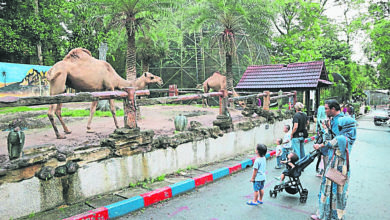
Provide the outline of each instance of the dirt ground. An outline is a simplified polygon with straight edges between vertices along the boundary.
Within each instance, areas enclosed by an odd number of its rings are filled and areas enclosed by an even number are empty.
[[[92,128],[96,133],[86,133],[86,127],[88,118],[86,117],[81,120],[76,121],[66,124],[72,130],[71,134],[66,135],[67,139],[56,139],[55,133],[51,126],[37,129],[28,129],[24,131],[26,137],[24,149],[36,147],[44,145],[53,144],[58,147],[65,147],[67,146],[74,147],[99,144],[100,140],[106,137],[116,129],[112,117],[94,117],[92,121]],[[144,106],[140,107],[141,119],[136,121],[141,130],[154,130],[155,136],[162,135],[174,135],[174,117],[180,114],[187,116],[188,124],[192,121],[198,121],[204,126],[211,126],[219,112],[219,108],[204,108],[188,105],[165,106],[157,105],[153,106]],[[7,148],[7,131],[0,131],[0,155],[8,155]],[[90,103],[67,103],[63,107],[71,109],[85,109],[89,107]],[[229,111],[234,122],[238,122],[244,120],[240,110],[230,109]],[[118,120],[120,128],[124,126],[123,116],[119,116]],[[58,120],[55,120],[59,129],[63,134],[63,130]],[[117,103],[118,107],[122,107],[120,103]],[[42,119],[49,121],[47,117]]]

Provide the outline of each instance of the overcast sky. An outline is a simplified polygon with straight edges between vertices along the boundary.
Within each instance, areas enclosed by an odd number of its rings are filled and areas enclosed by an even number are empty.
[[[367,58],[364,54],[363,49],[365,41],[367,38],[366,34],[362,32],[358,32],[354,37],[355,38],[351,41],[353,53],[352,56],[352,60],[362,64],[368,63],[368,59]],[[346,6],[336,4],[334,0],[329,0],[326,5],[326,9],[325,14],[330,18],[334,19],[335,24],[336,23],[340,23],[345,21],[344,16],[344,11],[346,7]],[[368,4],[366,3],[365,3],[356,8],[351,8],[347,14],[350,20],[358,16],[359,12],[362,13],[367,13]],[[342,39],[346,39],[345,34],[343,37],[341,34],[340,38]]]

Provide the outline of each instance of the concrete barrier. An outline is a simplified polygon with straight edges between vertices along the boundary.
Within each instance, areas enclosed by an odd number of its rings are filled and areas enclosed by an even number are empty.
[[[45,181],[37,179],[36,177],[18,182],[11,183],[7,183],[0,185],[0,198],[2,198],[2,204],[0,207],[0,212],[5,219],[22,217],[33,212],[35,213],[51,209],[63,204],[72,204],[84,201],[88,198],[102,194],[119,190],[128,187],[129,183],[133,183],[148,178],[155,178],[163,174],[172,173],[180,169],[184,169],[190,166],[200,166],[204,164],[221,160],[243,153],[253,150],[258,143],[263,143],[267,145],[272,145],[275,137],[283,137],[283,126],[286,124],[291,124],[291,119],[270,124],[268,130],[264,124],[246,131],[240,130],[227,133],[220,137],[214,138],[209,138],[194,142],[190,142],[179,145],[175,148],[157,149],[149,152],[141,153],[129,156],[116,157],[88,163],[81,166],[75,174],[59,178],[55,178]],[[202,179],[194,180],[196,187],[209,181],[213,181],[214,177],[219,178],[225,175],[226,170],[221,170],[218,172],[211,173]],[[238,164],[237,167],[229,169],[229,172],[242,168],[242,164]],[[271,157],[268,152],[267,157]],[[30,201],[26,204],[24,201]]]

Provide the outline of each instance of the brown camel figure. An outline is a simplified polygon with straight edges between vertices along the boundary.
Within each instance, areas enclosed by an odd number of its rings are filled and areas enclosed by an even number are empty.
[[[217,92],[223,89],[224,90],[226,90],[226,76],[222,75],[219,71],[217,71],[213,73],[213,75],[206,79],[203,83],[203,87],[204,93],[208,93],[210,90],[211,89],[216,92]],[[245,103],[244,101],[240,101],[238,102],[240,106],[245,107]],[[239,95],[233,90],[233,97],[239,97]],[[202,103],[203,107],[205,104],[207,107],[207,99],[205,99]]]
[[[148,84],[153,83],[164,84],[161,78],[150,73],[146,72],[140,77],[132,81],[125,80],[119,76],[109,63],[93,58],[89,50],[82,48],[77,48],[70,51],[63,60],[58,62],[48,71],[46,76],[50,86],[50,95],[57,95],[65,92],[66,86],[83,92],[106,91],[113,91],[116,89],[122,89],[126,87],[135,87],[136,90],[142,89]],[[62,103],[51,105],[48,112],[48,116],[58,139],[62,139],[67,138],[63,135],[60,135],[54,121],[54,111],[62,125],[65,133],[70,134],[71,130],[66,126],[61,116],[61,111]],[[92,118],[95,112],[98,101],[93,101],[90,110],[90,115],[87,126],[87,132],[91,133],[94,132],[90,127]],[[112,113],[116,128],[119,128],[116,116],[116,111],[114,103],[114,100],[109,100],[111,113]]]

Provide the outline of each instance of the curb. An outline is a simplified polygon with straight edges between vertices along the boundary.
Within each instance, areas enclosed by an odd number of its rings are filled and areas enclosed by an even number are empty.
[[[62,220],[105,220],[122,216],[134,211],[173,197],[212,182],[216,180],[252,166],[256,157],[241,161],[241,162],[235,165],[218,169],[193,178],[189,179],[164,187],[127,199],[83,213]],[[266,154],[266,159],[271,158],[275,155],[276,151],[272,150]],[[316,136],[305,138],[304,143],[307,143],[314,140]]]

